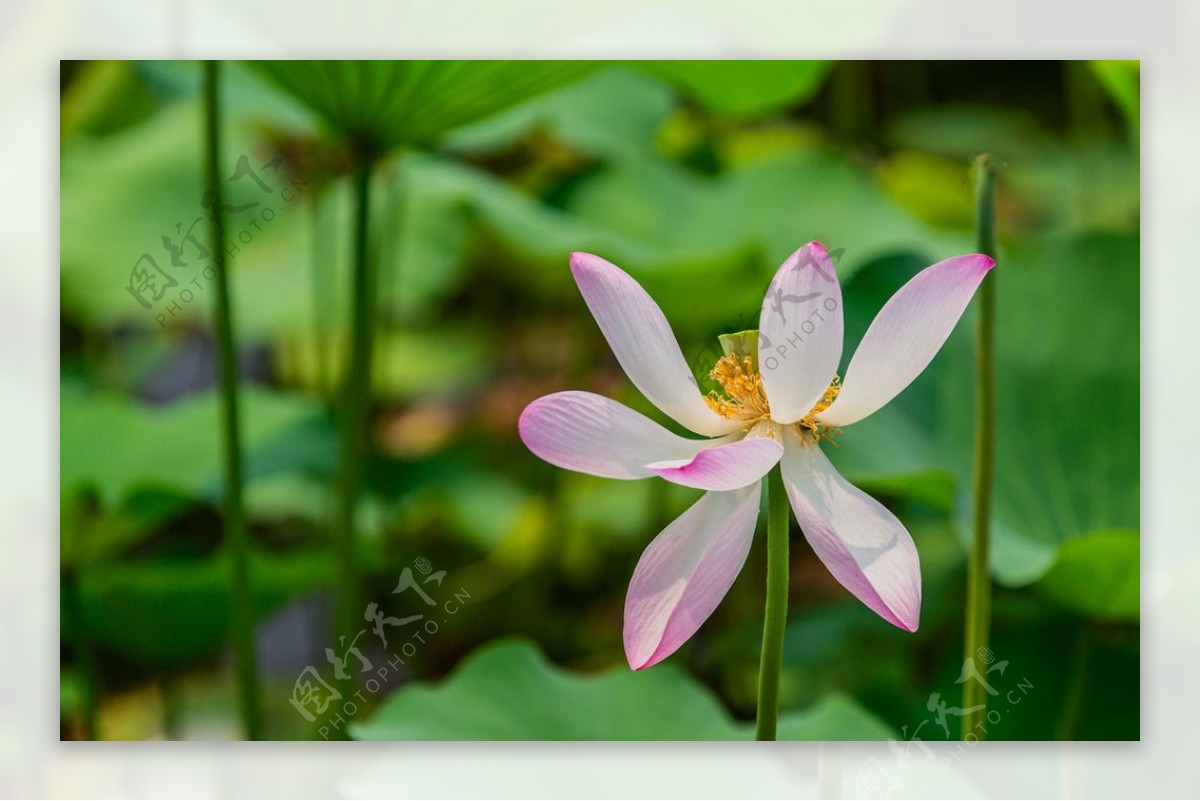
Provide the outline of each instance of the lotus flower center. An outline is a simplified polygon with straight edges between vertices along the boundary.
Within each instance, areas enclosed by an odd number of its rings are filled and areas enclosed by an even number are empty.
[[[705,398],[706,403],[719,415],[726,418],[752,422],[769,417],[770,410],[761,377],[751,357],[728,354],[719,359],[709,373],[709,377],[719,384],[721,391],[713,390]]]
[[[711,409],[724,418],[744,421],[748,424],[770,419],[770,406],[764,389],[761,375],[751,357],[728,354],[718,360],[709,375],[722,389],[710,391],[704,399]],[[809,413],[794,424],[804,440],[818,441],[822,439],[831,440],[840,430],[834,427],[822,425],[814,419],[818,414],[830,407],[840,392],[840,378],[835,375],[831,384]]]

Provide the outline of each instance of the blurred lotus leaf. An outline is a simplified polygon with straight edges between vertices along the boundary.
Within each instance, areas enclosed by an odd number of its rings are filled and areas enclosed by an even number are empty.
[[[231,563],[227,553],[223,551],[204,559],[107,564],[102,570],[89,570],[80,579],[79,591],[84,626],[90,638],[121,655],[158,669],[179,669],[200,658],[213,657],[228,641],[231,611],[230,584]],[[297,552],[286,554],[252,553],[250,566],[256,613],[264,614],[292,598],[329,583],[332,569],[324,552]]]
[[[198,498],[215,498],[221,475],[220,440],[212,433],[219,430],[219,405],[216,393],[208,393],[158,408],[148,407],[124,397],[91,392],[64,383],[61,401],[61,485],[64,490],[81,487],[94,487],[105,505],[114,505],[137,489],[146,487],[179,491]],[[316,403],[302,397],[249,388],[242,390],[241,416],[244,448],[249,452],[294,425],[317,413]]]
[[[1120,529],[1094,532],[1069,540],[1060,547],[1056,560],[1037,586],[1041,591],[1079,613],[1105,620],[1137,621],[1140,609],[1140,541],[1136,531]]]
[[[414,685],[397,690],[365,723],[350,725],[353,738],[364,740],[752,740],[753,724],[737,724],[706,689],[674,665],[661,665],[643,672],[630,672],[624,665],[591,675],[568,672],[548,662],[534,645],[520,640],[498,640],[485,645],[464,660],[444,682],[433,686]],[[780,739],[877,740],[893,734],[887,727],[848,698],[833,695],[809,710],[782,715],[779,724]]]
[[[450,130],[482,118],[542,92],[581,77],[596,68],[597,62],[567,61],[254,61],[249,64],[318,114],[335,131],[350,140],[383,150],[399,145],[429,145]]]
[[[678,87],[684,93],[715,114],[742,119],[763,115],[789,107],[801,106],[813,98],[824,84],[833,64],[827,61],[715,60],[693,61],[660,60],[635,62],[639,68],[663,77]]]

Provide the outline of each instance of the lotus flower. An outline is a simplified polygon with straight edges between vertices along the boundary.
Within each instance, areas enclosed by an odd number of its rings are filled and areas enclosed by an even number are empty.
[[[844,345],[841,292],[831,260],[822,244],[812,241],[791,255],[776,272],[762,305],[757,335],[721,339],[726,353],[709,373],[722,389],[703,396],[661,309],[633,278],[606,260],[586,253],[571,254],[571,271],[588,307],[629,379],[655,407],[704,439],[683,438],[614,400],[583,391],[559,392],[536,399],[521,413],[519,435],[533,454],[558,467],[613,479],[659,478],[708,491],[658,535],[645,550],[632,576],[624,609],[624,648],[631,669],[642,670],[668,657],[695,633],[724,597],[747,559],[759,510],[762,478],[778,463],[794,515],[814,552],[840,584],[885,620],[909,632],[918,628],[921,594],[919,559],[912,537],[890,510],[843,479],[823,453],[819,444],[884,406],[922,372],[947,338],[994,261],[985,255],[964,255],[933,264],[910,280],[883,306],[866,333],[840,382],[836,374]]]

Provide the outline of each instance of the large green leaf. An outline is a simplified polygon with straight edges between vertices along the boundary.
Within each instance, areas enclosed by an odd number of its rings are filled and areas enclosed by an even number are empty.
[[[1037,585],[1038,589],[1077,612],[1100,619],[1138,621],[1140,606],[1140,541],[1136,530],[1111,530],[1090,533],[1070,540],[1060,547],[1055,562]]]
[[[712,60],[696,61],[635,61],[637,67],[671,81],[683,92],[713,113],[739,118],[755,117],[805,103],[813,98],[821,88],[833,65],[827,61]]]
[[[898,250],[949,253],[963,242],[956,237],[934,233],[886,197],[866,174],[832,152],[809,148],[767,157],[713,178],[698,176],[668,162],[624,165],[604,172],[580,186],[567,207],[584,220],[616,230],[651,247],[672,249],[677,260],[688,253],[733,251],[735,245],[759,250],[770,275],[790,252],[809,239],[820,239],[839,252],[839,272],[846,278],[867,261]],[[755,286],[754,313],[760,303],[764,286]]]
[[[998,284],[998,424],[992,568],[998,580],[1012,587],[1029,584],[1047,572],[1061,543],[1089,532],[1115,528],[1136,529],[1139,519],[1138,455],[1139,451],[1138,239],[1129,235],[1087,234],[1037,236],[1003,251],[993,278]],[[885,409],[845,430],[829,455],[847,475],[872,490],[900,489],[900,493],[946,507],[946,489],[956,490],[961,535],[967,537],[974,416],[974,331],[969,311],[931,365]],[[848,339],[842,362],[850,359],[854,343],[892,292],[925,265],[914,259],[886,259],[875,262],[846,282],[843,295]],[[923,475],[925,484],[914,488],[910,483]]]
[[[647,118],[622,140],[587,144],[615,156],[611,168],[584,175],[552,206],[480,170],[426,154],[410,154],[379,177],[379,231],[390,234],[395,260],[384,265],[381,286],[384,307],[417,324],[437,321],[441,306],[474,279],[489,290],[499,290],[492,282],[509,282],[544,295],[574,294],[565,260],[572,250],[596,251],[628,269],[657,296],[676,324],[686,328],[753,317],[769,277],[788,252],[809,238],[819,238],[846,252],[839,265],[846,277],[867,261],[897,250],[947,256],[968,246],[965,239],[935,233],[885,197],[867,174],[831,152],[796,147],[740,164],[719,175],[704,178],[645,149],[635,154],[631,144],[647,136],[662,96],[645,96]],[[202,216],[200,176],[196,163],[200,119],[194,101],[170,105],[138,127],[69,149],[62,162],[63,314],[93,326],[126,324],[158,332],[160,325],[208,324],[210,292],[201,261],[171,268],[160,240]],[[316,233],[309,228],[312,185],[283,202],[281,178],[266,172],[263,179],[277,191],[263,195],[243,179],[234,188],[252,190],[230,202],[262,201],[272,208],[273,220],[251,227],[250,212],[230,216],[230,237],[241,237],[231,276],[239,335],[252,339],[310,336],[317,298],[334,311],[342,308],[346,290],[344,260],[350,249],[342,233],[349,220],[349,207],[340,181],[321,194]],[[147,252],[180,283],[152,310],[144,310],[126,289],[131,268]],[[251,109],[231,109],[227,147],[232,175],[236,154],[253,154],[259,124]],[[321,240],[329,280],[313,283],[311,241]],[[640,81],[635,73],[612,71],[616,81]],[[182,288],[190,288],[192,303],[178,302]],[[564,123],[564,130],[585,144],[586,137]],[[385,203],[389,189],[403,198],[401,203]]]
[[[367,722],[350,726],[352,736],[361,740],[743,740],[752,738],[752,725],[735,723],[712,695],[689,676],[670,664],[635,673],[622,666],[592,675],[570,673],[549,663],[531,643],[508,640],[489,643],[470,656],[444,682],[433,686],[415,685],[396,691]],[[780,722],[780,738],[809,739],[883,739],[891,733],[888,728],[848,698],[834,696],[808,710],[783,716]]]
[[[219,400],[214,392],[188,398],[163,407],[151,407],[117,396],[90,392],[69,382],[62,387],[60,414],[61,457],[60,481],[63,492],[79,488],[93,488],[106,505],[116,505],[138,488],[154,488],[186,493],[194,497],[214,498],[221,476]],[[312,400],[251,388],[241,390],[242,447],[249,453],[291,427],[320,413]]]
[[[477,123],[458,130],[447,137],[445,145],[456,153],[492,152],[515,144],[523,137],[544,133],[582,153],[599,158],[619,159],[656,153],[657,134],[675,110],[677,97],[664,82],[648,74],[623,66],[614,66]]]
[[[485,117],[542,92],[580,78],[596,68],[596,62],[578,61],[256,61],[249,64],[319,115],[334,130],[349,140],[384,149],[399,145],[424,145],[432,143],[450,130]]]
[[[220,552],[206,559],[106,564],[103,569],[86,571],[81,575],[80,592],[84,623],[91,639],[125,657],[163,669],[178,668],[215,653],[228,639],[231,614],[231,563],[226,553]],[[250,566],[255,608],[260,615],[278,606],[288,599],[328,583],[331,569],[325,553],[302,552],[284,555],[253,553]]]
[[[496,245],[488,250],[488,265],[543,293],[572,293],[565,257],[572,250],[594,251],[628,270],[657,300],[673,323],[686,332],[718,323],[723,331],[753,327],[768,280],[788,253],[809,239],[820,239],[843,251],[838,268],[845,278],[873,258],[898,250],[948,256],[967,247],[965,238],[935,233],[890,201],[873,184],[869,177],[828,152],[786,152],[715,177],[699,176],[666,161],[625,161],[580,181],[561,211],[539,204],[469,170],[427,163],[420,169],[450,173],[441,178],[473,184],[471,198],[485,242]]]
[[[1026,584],[1048,566],[1047,553],[1037,546],[1056,546],[1087,532],[1115,528],[1135,529],[1139,526],[1140,385],[1139,380],[1139,244],[1136,236],[1088,235],[1044,238],[1002,254],[995,276],[998,282],[998,422],[995,514],[997,545],[992,565],[998,579],[1010,584]],[[955,376],[945,384],[944,406],[950,414],[944,442],[970,442],[971,385],[969,348],[953,353]]]
[[[101,140],[81,142],[64,153],[61,166],[62,218],[61,257],[62,283],[61,305],[64,315],[96,327],[123,323],[154,331],[189,323],[206,324],[210,317],[212,253],[205,256],[184,238],[189,230],[205,253],[209,247],[199,159],[201,123],[199,104],[184,100],[166,107],[142,124]],[[305,330],[312,309],[306,200],[314,189],[305,176],[290,177],[286,166],[272,172],[262,160],[261,136],[254,114],[233,112],[225,131],[226,174],[232,177],[243,157],[270,191],[261,191],[248,173],[229,183],[226,201],[242,210],[228,213],[229,248],[235,250],[231,275],[236,327],[242,338]],[[146,308],[128,290],[135,264],[156,275],[164,291],[159,298],[143,292]],[[180,266],[174,266],[164,240],[179,248]],[[338,221],[329,215],[327,237]]]

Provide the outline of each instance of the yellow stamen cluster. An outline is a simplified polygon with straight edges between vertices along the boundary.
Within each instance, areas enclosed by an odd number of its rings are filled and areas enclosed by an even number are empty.
[[[769,407],[760,375],[749,356],[741,357],[735,354],[729,354],[718,360],[708,375],[721,386],[723,394],[713,390],[704,398],[708,405],[718,414],[725,418],[752,421],[769,416]]]
[[[769,420],[770,409],[761,376],[750,357],[730,354],[719,359],[708,375],[721,386],[721,391],[713,390],[704,398],[712,410],[722,417],[752,423],[762,420]],[[833,437],[841,432],[839,428],[823,425],[816,421],[816,416],[831,406],[840,392],[840,378],[835,376],[830,386],[808,414],[794,424],[803,442],[816,442],[824,439],[833,442]]]
[[[807,415],[795,424],[802,435],[807,434],[815,441],[825,439],[836,446],[833,437],[840,433],[840,429],[818,423],[815,419],[817,415],[831,406],[840,393],[840,377],[835,375],[830,385],[821,398]]]

